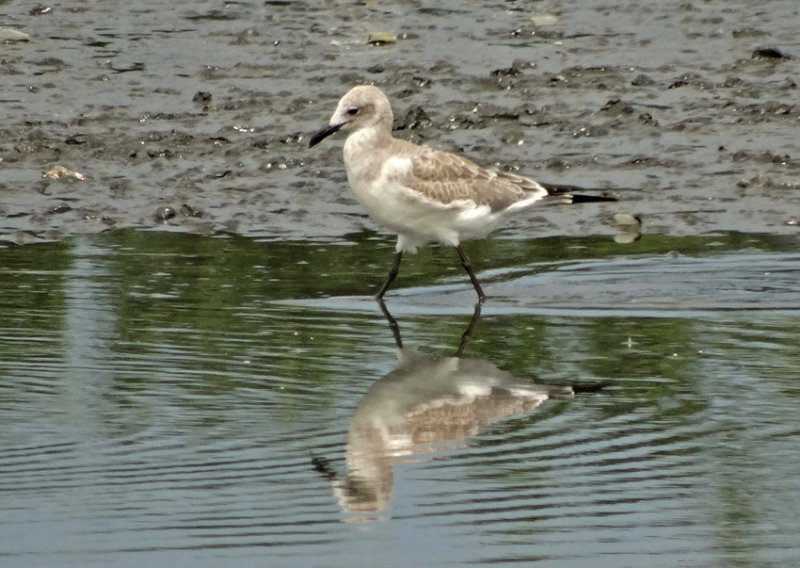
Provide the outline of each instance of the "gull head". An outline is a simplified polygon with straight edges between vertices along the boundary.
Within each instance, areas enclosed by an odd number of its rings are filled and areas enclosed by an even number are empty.
[[[393,120],[391,106],[387,97],[379,88],[369,85],[362,85],[353,88],[341,98],[327,128],[320,131],[311,138],[308,146],[312,147],[339,130],[353,132],[367,128],[383,129],[390,134]]]

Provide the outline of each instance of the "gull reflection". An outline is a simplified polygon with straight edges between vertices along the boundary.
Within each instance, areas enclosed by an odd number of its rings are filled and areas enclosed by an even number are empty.
[[[474,435],[489,422],[527,411],[554,397],[563,398],[574,396],[572,388],[538,385],[505,372],[486,360],[462,357],[480,316],[479,303],[454,356],[439,356],[422,352],[412,347],[404,347],[397,322],[380,301],[381,307],[394,334],[398,352],[398,367],[374,383],[360,401],[350,421],[346,448],[347,476],[337,476],[328,472],[343,509],[350,514],[363,515],[363,520],[369,519],[369,514],[388,510],[393,490],[393,466],[432,452],[464,447],[467,438]]]

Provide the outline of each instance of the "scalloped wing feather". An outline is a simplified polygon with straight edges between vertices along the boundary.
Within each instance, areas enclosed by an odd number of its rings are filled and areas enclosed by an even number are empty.
[[[468,160],[452,154],[428,148],[415,146],[407,143],[403,149],[411,165],[410,168],[396,168],[388,174],[392,180],[432,200],[447,204],[459,201],[472,201],[478,206],[487,206],[494,212],[502,211],[521,201],[529,202],[545,197],[548,191],[532,179],[505,172],[485,169]]]

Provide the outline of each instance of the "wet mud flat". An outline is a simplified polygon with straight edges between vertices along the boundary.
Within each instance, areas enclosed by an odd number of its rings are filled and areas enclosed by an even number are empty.
[[[230,232],[263,239],[345,241],[349,234],[371,227],[346,186],[339,139],[309,150],[308,137],[326,124],[339,97],[354,84],[370,82],[381,86],[393,101],[398,135],[546,181],[574,184],[616,193],[619,203],[532,210],[505,230],[506,236],[612,234],[609,218],[619,212],[642,216],[645,232],[678,235],[725,231],[796,234],[800,223],[800,106],[798,102],[800,43],[796,31],[800,5],[791,0],[759,4],[745,1],[665,2],[644,5],[592,1],[573,6],[534,2],[400,2],[180,2],[168,4],[148,0],[122,7],[97,1],[74,6],[0,3],[0,28],[28,35],[27,40],[6,30],[0,37],[0,240],[21,244],[128,227],[207,234]]]

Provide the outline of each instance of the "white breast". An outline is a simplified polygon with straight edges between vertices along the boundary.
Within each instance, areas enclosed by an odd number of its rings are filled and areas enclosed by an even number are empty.
[[[411,159],[400,156],[392,156],[390,151],[370,150],[363,145],[367,142],[358,132],[350,136],[345,145],[345,162],[350,184],[359,202],[376,222],[398,235],[398,250],[415,251],[417,247],[431,241],[456,246],[462,241],[484,237],[496,227],[499,221],[498,215],[492,212],[488,206],[479,206],[470,200],[459,200],[445,204],[430,198],[404,185],[401,180],[406,179],[413,175]]]

